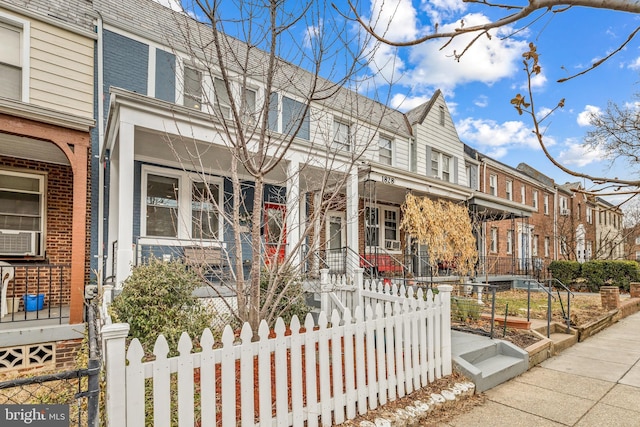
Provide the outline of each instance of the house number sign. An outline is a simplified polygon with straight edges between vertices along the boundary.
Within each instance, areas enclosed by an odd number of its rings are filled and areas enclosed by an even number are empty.
[[[382,183],[389,184],[394,184],[395,180],[394,177],[386,176],[382,175],[381,177],[382,179]]]

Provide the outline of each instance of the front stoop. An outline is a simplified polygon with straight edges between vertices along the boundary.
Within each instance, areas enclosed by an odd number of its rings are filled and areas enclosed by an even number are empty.
[[[453,361],[457,370],[475,383],[477,392],[482,392],[492,388],[527,371],[529,367],[529,354],[510,342],[486,337],[473,336],[467,337],[465,333],[456,332],[452,334]]]

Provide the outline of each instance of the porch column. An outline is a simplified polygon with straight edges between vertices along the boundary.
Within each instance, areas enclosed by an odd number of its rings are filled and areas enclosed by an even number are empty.
[[[84,301],[85,272],[86,250],[85,244],[87,237],[86,229],[87,203],[87,184],[88,172],[87,167],[88,151],[88,147],[84,145],[76,145],[74,148],[74,158],[69,160],[74,162],[73,173],[72,239],[71,250],[71,281],[69,324],[82,323],[84,309],[83,305]]]
[[[118,151],[117,154],[117,170],[111,172],[118,174],[117,214],[118,222],[117,234],[116,271],[116,279],[115,283],[116,287],[121,287],[123,282],[130,274],[133,261],[133,213],[134,169],[134,125],[130,123],[120,122]]]
[[[352,274],[356,268],[360,268],[359,257],[359,241],[358,237],[359,223],[359,192],[358,188],[359,180],[357,167],[354,170],[350,171],[346,188],[347,192],[346,203],[346,219],[347,225],[346,229],[347,239],[347,247],[346,266],[347,274]]]
[[[300,211],[300,188],[299,161],[293,160],[288,163],[287,173],[286,200],[287,205],[286,220],[286,230],[287,244],[286,251],[293,266],[298,267],[300,263],[300,240],[301,236]]]

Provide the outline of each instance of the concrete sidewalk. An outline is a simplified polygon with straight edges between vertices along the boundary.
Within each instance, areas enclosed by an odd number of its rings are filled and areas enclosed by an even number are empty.
[[[640,426],[640,313],[636,313],[581,343],[576,344],[559,355],[547,360],[523,374],[486,392],[487,401],[469,412],[457,417],[445,425],[458,427],[477,426],[598,426]]]

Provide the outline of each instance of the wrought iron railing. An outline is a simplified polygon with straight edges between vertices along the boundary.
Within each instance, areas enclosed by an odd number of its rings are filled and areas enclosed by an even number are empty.
[[[68,319],[71,289],[70,282],[70,265],[16,263],[14,264],[0,266],[0,275],[3,279],[2,305],[6,307],[6,314],[0,318],[0,323],[23,321],[32,321],[46,319],[57,319],[59,324]]]

